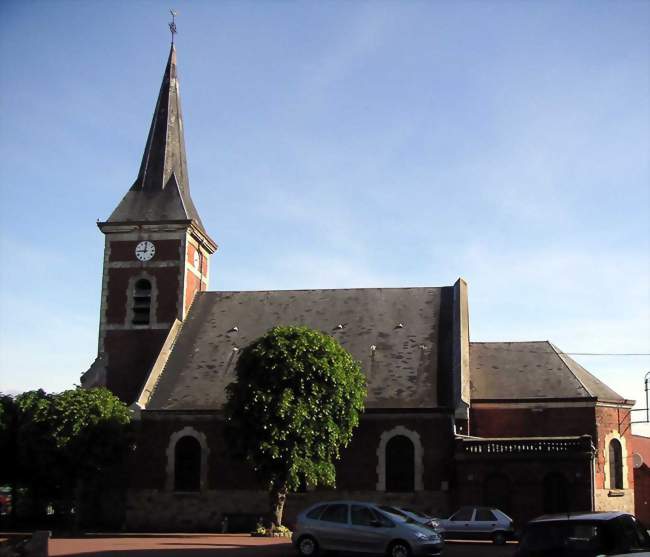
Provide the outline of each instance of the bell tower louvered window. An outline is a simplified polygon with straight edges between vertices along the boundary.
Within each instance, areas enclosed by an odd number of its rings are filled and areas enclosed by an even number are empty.
[[[135,325],[147,325],[150,323],[151,313],[151,305],[152,289],[150,281],[146,279],[139,279],[135,285],[133,295],[133,314],[132,323]]]

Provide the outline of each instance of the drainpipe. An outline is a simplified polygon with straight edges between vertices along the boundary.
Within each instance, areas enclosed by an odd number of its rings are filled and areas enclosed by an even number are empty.
[[[595,511],[596,504],[595,503],[595,469],[596,461],[595,463],[596,454],[596,450],[590,438],[590,479],[591,501],[591,511]]]

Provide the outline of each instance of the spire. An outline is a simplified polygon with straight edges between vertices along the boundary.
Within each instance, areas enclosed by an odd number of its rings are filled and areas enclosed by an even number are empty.
[[[176,48],[172,44],[153,117],[138,176],[132,188],[153,191],[164,189],[174,173],[181,190],[188,190],[187,169],[179,91],[176,66]]]
[[[202,230],[203,228],[200,218],[190,196],[179,89],[176,61],[176,50],[173,41],[169,54],[138,175],[129,191],[109,218],[108,222],[179,220],[194,220]]]

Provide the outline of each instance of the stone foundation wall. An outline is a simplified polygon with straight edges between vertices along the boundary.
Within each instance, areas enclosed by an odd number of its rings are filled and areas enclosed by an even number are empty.
[[[126,528],[133,531],[189,531],[220,532],[223,516],[229,516],[231,525],[235,525],[234,517],[248,516],[252,521],[258,516],[267,517],[269,510],[269,501],[267,492],[248,490],[211,490],[193,493],[183,493],[155,490],[132,490],[127,493]],[[411,507],[440,516],[448,516],[449,512],[448,492],[426,491],[407,493],[385,493],[373,491],[333,491],[317,491],[289,495],[285,507],[283,522],[291,527],[297,515],[308,506],[319,501],[348,499]]]
[[[595,489],[595,510],[600,511],[623,511],[633,514],[635,509],[634,500],[634,491],[630,489],[621,490]]]

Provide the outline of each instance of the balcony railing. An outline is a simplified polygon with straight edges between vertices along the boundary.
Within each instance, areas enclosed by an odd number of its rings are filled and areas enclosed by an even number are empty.
[[[529,456],[533,455],[544,456],[560,456],[564,455],[592,453],[594,449],[589,435],[575,437],[535,438],[505,438],[493,439],[471,438],[457,438],[456,450],[457,454],[480,457],[491,456]]]

